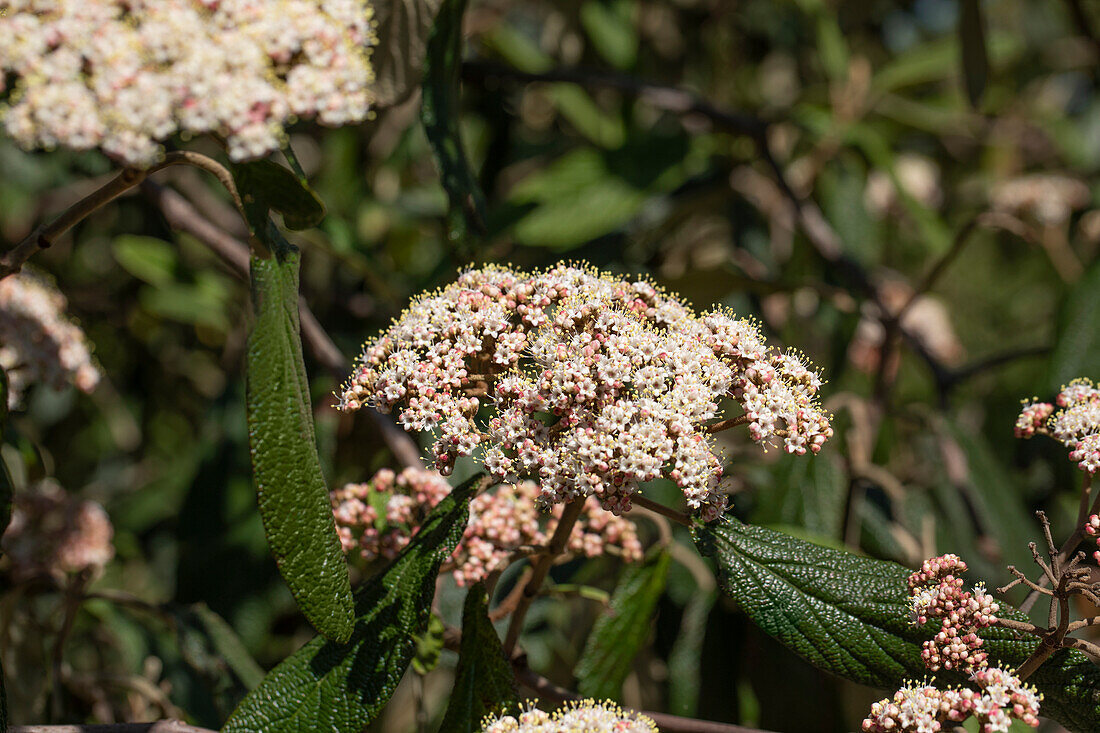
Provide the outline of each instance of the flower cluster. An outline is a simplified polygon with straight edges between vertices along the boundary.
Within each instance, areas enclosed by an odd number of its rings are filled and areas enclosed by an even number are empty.
[[[99,382],[100,374],[93,362],[84,333],[65,316],[66,301],[63,295],[37,276],[23,272],[0,280],[0,367],[6,372],[9,382],[8,407],[17,406],[26,387],[38,381],[59,390],[71,383],[84,392],[92,391]]]
[[[365,0],[104,0],[0,0],[0,93],[8,76],[16,78],[3,122],[8,134],[25,147],[89,149],[97,147],[131,165],[148,167],[163,153],[157,141],[177,134],[213,133],[224,137],[234,161],[261,156],[282,146],[284,125],[298,117],[314,117],[325,125],[343,125],[367,118],[373,74],[369,60],[372,10]]]
[[[984,667],[972,673],[971,680],[980,687],[981,691],[966,688],[942,690],[927,684],[908,684],[897,691],[892,698],[887,698],[873,704],[869,716],[862,722],[862,730],[871,733],[933,733],[949,729],[973,716],[978,722],[981,733],[994,733],[1008,731],[1014,719],[1032,727],[1038,727],[1038,713],[1042,695],[1010,673],[996,667]]]
[[[1100,546],[1100,515],[1092,514],[1088,519],[1084,527],[1085,533],[1090,536],[1096,537],[1098,546]],[[1094,559],[1100,562],[1100,549],[1093,554]]]
[[[941,629],[934,637],[924,643],[922,655],[928,668],[933,671],[941,669],[967,671],[986,666],[988,653],[982,650],[983,641],[976,632],[992,624],[999,606],[979,583],[972,592],[963,590],[963,580],[958,576],[967,571],[967,564],[955,555],[949,554],[925,561],[920,570],[909,576],[908,583],[914,624],[922,626],[931,619],[941,619]]]
[[[516,716],[505,715],[487,718],[482,724],[482,733],[657,733],[658,729],[655,723],[648,717],[639,713],[624,710],[610,700],[601,702],[591,699],[571,702],[552,713],[547,713],[530,705]]]
[[[341,542],[345,552],[354,553],[364,561],[394,557],[408,543],[431,509],[450,493],[451,487],[438,473],[410,467],[399,474],[384,468],[366,483],[350,484],[332,492],[330,496]],[[505,567],[514,553],[525,548],[546,545],[563,507],[557,506],[550,515],[541,518],[537,501],[539,490],[532,482],[500,485],[493,491],[478,495],[471,501],[469,524],[449,563],[458,586],[472,584]],[[566,549],[571,553],[592,558],[612,549],[627,562],[641,560],[642,550],[633,521],[601,511],[592,498],[574,527]]]
[[[458,457],[479,451],[493,477],[511,484],[527,477],[538,481],[544,503],[561,503],[576,497],[597,496],[605,508],[617,513],[628,510],[640,484],[664,476],[678,484],[691,507],[710,520],[724,510],[726,499],[717,489],[723,466],[708,424],[720,416],[723,399],[739,402],[751,437],[760,444],[780,444],[789,453],[817,452],[833,431],[815,397],[822,380],[800,356],[768,348],[755,323],[720,310],[698,315],[674,297],[645,282],[631,282],[578,267],[560,266],[545,272],[530,274],[493,266],[466,272],[450,287],[418,298],[384,335],[367,345],[339,399],[345,411],[370,405],[386,413],[397,409],[399,422],[408,430],[437,432],[432,451],[436,468],[447,475]]]
[[[46,479],[29,491],[14,495],[11,521],[0,543],[11,564],[12,577],[18,582],[44,575],[63,576],[67,574],[85,572],[98,573],[115,554],[112,544],[113,528],[107,514],[99,504],[71,496],[55,482]]]
[[[1029,438],[1036,434],[1045,434],[1057,439],[1070,449],[1069,458],[1078,464],[1080,469],[1090,474],[1096,474],[1100,469],[1100,389],[1089,379],[1075,379],[1058,394],[1055,404],[1039,402],[1035,400],[1026,401],[1015,427],[1016,437]]]

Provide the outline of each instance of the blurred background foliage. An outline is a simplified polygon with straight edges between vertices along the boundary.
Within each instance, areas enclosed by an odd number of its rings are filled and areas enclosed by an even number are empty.
[[[1072,376],[1100,377],[1100,216],[1095,175],[1100,168],[1099,9],[1061,0],[857,0],[474,0],[467,13],[460,130],[486,201],[486,233],[455,242],[446,235],[446,200],[418,114],[418,92],[357,129],[296,128],[291,143],[329,211],[320,227],[290,236],[303,251],[302,295],[347,356],[398,314],[413,294],[444,284],[474,261],[543,267],[568,257],[618,272],[644,274],[702,307],[720,303],[759,319],[771,338],[810,354],[829,381],[822,393],[836,416],[837,435],[813,461],[760,452],[742,435],[731,437],[726,483],[739,518],[910,566],[941,552],[958,552],[991,587],[1006,583],[1005,563],[1028,564],[1027,541],[1039,538],[1032,511],[1045,508],[1062,536],[1069,532],[1078,478],[1060,445],[1012,438],[1020,398],[1052,395]],[[92,341],[107,379],[93,395],[37,389],[13,418],[4,456],[19,489],[46,475],[106,507],[115,527],[116,558],[91,586],[63,646],[55,644],[71,600],[55,587],[11,584],[0,602],[0,641],[14,721],[147,719],[175,714],[215,728],[256,678],[311,635],[269,558],[250,483],[241,368],[247,325],[247,285],[198,241],[174,231],[140,192],[100,211],[31,263],[54,278]],[[623,704],[785,731],[852,731],[879,693],[824,676],[763,635],[721,599],[685,534],[679,548],[658,607],[654,634],[624,686]],[[10,246],[110,173],[110,163],[97,154],[27,154],[1,141],[0,246]],[[322,461],[333,486],[397,464],[373,422],[333,411],[334,378],[307,354]],[[565,686],[601,602],[572,596],[538,601],[524,642],[534,668]],[[426,677],[410,672],[377,730],[409,732],[441,717],[455,658],[448,651]],[[217,184],[175,169],[158,177],[231,234],[242,232]],[[795,195],[816,204],[839,239],[843,257],[829,256],[805,233],[758,144],[763,139]],[[557,567],[554,580],[612,590],[620,567],[609,559]],[[880,308],[896,313],[940,260],[947,266],[905,314],[903,337]],[[444,584],[438,613],[457,624],[463,594]],[[654,495],[674,504],[677,492],[654,485]]]

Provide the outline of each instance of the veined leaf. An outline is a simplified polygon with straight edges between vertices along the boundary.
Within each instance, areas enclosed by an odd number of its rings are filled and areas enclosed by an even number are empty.
[[[461,646],[453,691],[439,733],[472,733],[479,730],[480,722],[486,715],[498,713],[517,701],[514,678],[511,668],[505,657],[500,640],[488,616],[488,599],[484,585],[479,583],[468,590],[464,606]]]
[[[463,245],[470,230],[484,233],[485,209],[484,198],[464,150],[459,127],[460,111],[459,99],[462,46],[462,20],[467,0],[444,0],[428,39],[422,99],[421,118],[441,176],[441,181],[450,201],[448,220],[450,235],[456,244]]]
[[[696,531],[696,543],[702,553],[714,557],[720,570],[720,586],[758,626],[819,668],[866,685],[896,690],[905,679],[922,679],[928,674],[921,658],[921,644],[935,633],[932,627],[915,628],[910,622],[906,579],[911,572],[900,565],[815,545],[768,529],[742,524],[728,515]],[[1029,679],[1045,695],[1041,713],[1077,730],[1093,730],[1100,717],[1100,667],[1078,651],[1060,650]],[[1039,643],[1034,637],[1019,638],[1011,631],[993,628],[982,632],[992,661],[1010,668],[1018,667]],[[1028,620],[1020,611],[1002,605],[1001,617]],[[949,684],[966,681],[962,676],[942,671],[936,675]]]
[[[406,100],[422,81],[427,39],[442,0],[374,0],[372,4],[375,20],[375,31],[378,41],[371,54],[371,65],[375,74],[375,80],[371,87],[374,97],[374,107],[386,107],[395,105]]]
[[[337,733],[358,733],[375,718],[390,698],[416,651],[416,637],[426,632],[439,566],[453,552],[467,525],[469,500],[481,476],[475,476],[460,486],[435,507],[413,539],[389,567],[366,583],[356,594],[356,623],[349,643],[337,644],[318,636],[277,666],[240,704],[222,729],[223,733],[310,733],[321,730]]]
[[[591,632],[576,670],[579,691],[583,696],[599,699],[619,699],[622,685],[629,673],[634,659],[649,635],[656,604],[665,587],[670,559],[669,553],[662,550],[651,555],[642,563],[627,567],[611,599],[610,609],[598,619]]]
[[[317,451],[299,331],[298,288],[299,255],[268,221],[264,237],[272,254],[266,258],[254,253],[251,259],[251,279],[255,320],[248,339],[246,375],[249,440],[255,485],[265,533],[281,573],[305,616],[321,634],[336,641],[347,641],[352,632],[353,604],[347,567],[336,530]]]

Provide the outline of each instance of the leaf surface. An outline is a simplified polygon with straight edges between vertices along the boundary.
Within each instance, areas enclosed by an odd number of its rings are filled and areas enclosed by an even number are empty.
[[[428,37],[442,0],[375,0],[373,4],[377,42],[371,53],[371,62],[375,75],[375,80],[372,86],[375,107],[391,107],[405,100],[421,84]]]
[[[599,699],[620,699],[622,685],[630,671],[634,659],[649,635],[657,602],[665,588],[670,560],[669,554],[662,550],[648,556],[644,562],[627,567],[612,597],[609,610],[598,619],[589,636],[581,658],[577,666],[578,690],[584,696]]]
[[[251,281],[255,321],[248,338],[246,376],[249,443],[259,508],[267,538],[276,562],[300,609],[318,632],[334,641],[346,641],[352,632],[353,602],[346,562],[340,544],[316,447],[308,387],[299,332],[298,289],[299,253],[283,241],[268,219],[266,237],[272,256],[251,255]]]
[[[349,643],[340,644],[316,637],[273,669],[239,705],[223,728],[223,733],[304,733],[323,730],[335,733],[358,733],[375,719],[397,687],[417,648],[416,638],[426,632],[439,567],[459,543],[467,524],[469,499],[481,478],[476,476],[456,489],[434,508],[410,543],[387,569],[367,582],[356,594],[356,623]]]
[[[480,730],[480,722],[486,715],[499,713],[503,708],[517,702],[514,677],[511,667],[505,657],[500,640],[488,616],[488,600],[485,586],[479,582],[468,591],[464,605],[461,646],[454,686],[439,733],[473,733]]]
[[[922,679],[930,674],[920,658],[921,644],[935,632],[931,625],[921,628],[911,625],[906,580],[911,571],[900,565],[815,545],[765,528],[742,524],[728,515],[696,531],[696,543],[702,553],[715,558],[721,587],[759,627],[819,668],[860,683],[894,691],[907,679]],[[1100,717],[1100,668],[1078,651],[1060,650],[1029,679],[1045,695],[1041,713],[1079,731],[1094,730]],[[987,629],[982,634],[993,662],[1014,669],[1027,658],[1039,642],[1031,637],[1023,639],[1004,629]],[[941,671],[936,676],[949,685],[966,681],[962,676]],[[1002,606],[1001,617],[1028,620],[1019,610]]]

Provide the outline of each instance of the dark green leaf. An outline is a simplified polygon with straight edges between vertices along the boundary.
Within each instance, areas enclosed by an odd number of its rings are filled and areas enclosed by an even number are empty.
[[[234,175],[242,196],[246,201],[251,198],[252,202],[282,213],[286,228],[294,230],[306,229],[317,225],[325,216],[324,204],[305,179],[289,169],[270,160],[263,159],[236,165]]]
[[[1059,333],[1051,360],[1050,375],[1047,381],[1049,392],[1054,393],[1071,380],[1080,377],[1096,378],[1100,369],[1100,263],[1097,263],[1082,277],[1068,297],[1060,318]]]
[[[480,730],[480,722],[486,715],[495,714],[517,701],[513,672],[505,657],[500,640],[488,616],[488,601],[485,587],[479,583],[471,588],[467,594],[464,606],[461,646],[453,691],[439,733],[471,733]]]
[[[427,39],[442,0],[373,0],[377,45],[372,49],[371,62],[375,75],[375,81],[371,87],[376,107],[393,106],[405,100],[421,83],[426,55]]]
[[[774,472],[775,482],[767,494],[767,500],[761,503],[753,518],[758,524],[784,524],[797,525],[812,533],[831,538],[839,538],[844,519],[847,485],[847,480],[833,456],[821,455],[810,461],[800,460],[794,456],[783,456],[778,463]]]
[[[371,579],[357,592],[355,629],[348,644],[337,644],[318,636],[274,668],[236,710],[223,728],[223,733],[279,733],[325,731],[333,733],[358,733],[375,718],[392,694],[416,651],[416,636],[423,634],[427,627],[439,566],[455,549],[467,525],[469,500],[481,478],[476,476],[459,487],[435,507],[411,542],[385,571]]]
[[[264,671],[246,649],[238,636],[223,618],[203,603],[198,603],[184,607],[174,607],[172,611],[181,637],[197,635],[204,647],[201,651],[206,654],[211,654],[224,663],[225,667],[234,674],[246,690],[254,688],[263,680]],[[186,643],[190,643],[189,639],[181,638],[181,652]]]
[[[898,688],[905,679],[922,679],[928,674],[920,657],[921,644],[933,634],[931,627],[918,628],[910,623],[906,579],[911,572],[900,565],[814,545],[768,529],[742,524],[728,515],[696,531],[696,544],[705,555],[713,556],[719,565],[721,587],[757,625],[819,668],[866,685],[890,689]],[[1100,719],[1100,668],[1079,652],[1063,650],[1052,656],[1030,680],[1044,693],[1043,714],[1078,730],[1095,730],[1095,721]],[[993,661],[1013,669],[1027,658],[1038,642],[1001,629],[987,629],[982,633]],[[1000,614],[1006,618],[1027,620],[1019,611],[1005,606]],[[965,681],[960,675],[941,672],[937,674],[948,684]]]
[[[708,590],[697,589],[684,608],[680,631],[669,655],[668,663],[669,673],[669,712],[677,715],[693,717],[697,714],[700,687],[701,657],[708,616],[718,595],[713,587]]]
[[[467,0],[444,0],[428,39],[422,99],[421,116],[441,177],[441,182],[450,200],[449,227],[453,245],[465,247],[469,232],[485,233],[484,198],[464,151],[459,125],[460,115],[459,95],[462,48],[462,20]]]
[[[666,551],[662,550],[650,555],[643,563],[628,566],[613,595],[609,610],[598,619],[587,640],[584,651],[576,669],[579,691],[582,695],[599,699],[619,699],[622,685],[630,671],[634,658],[649,636],[656,604],[665,587],[670,558]]]
[[[972,107],[978,108],[985,89],[989,72],[989,58],[986,46],[984,22],[981,6],[981,0],[961,0],[958,27],[962,72],[968,99]]]
[[[248,340],[246,376],[249,443],[260,513],[273,555],[301,610],[321,634],[336,641],[346,641],[352,632],[353,606],[347,565],[339,542],[316,447],[310,402],[299,333],[298,280],[299,255],[295,249],[281,246],[281,239],[268,237],[268,241],[286,251],[269,257],[251,256],[251,276],[255,321]]]
[[[427,628],[423,634],[416,636],[416,652],[412,660],[411,664],[415,672],[421,675],[425,675],[432,671],[437,666],[444,643],[444,635],[445,627],[443,621],[433,613],[430,617]]]

